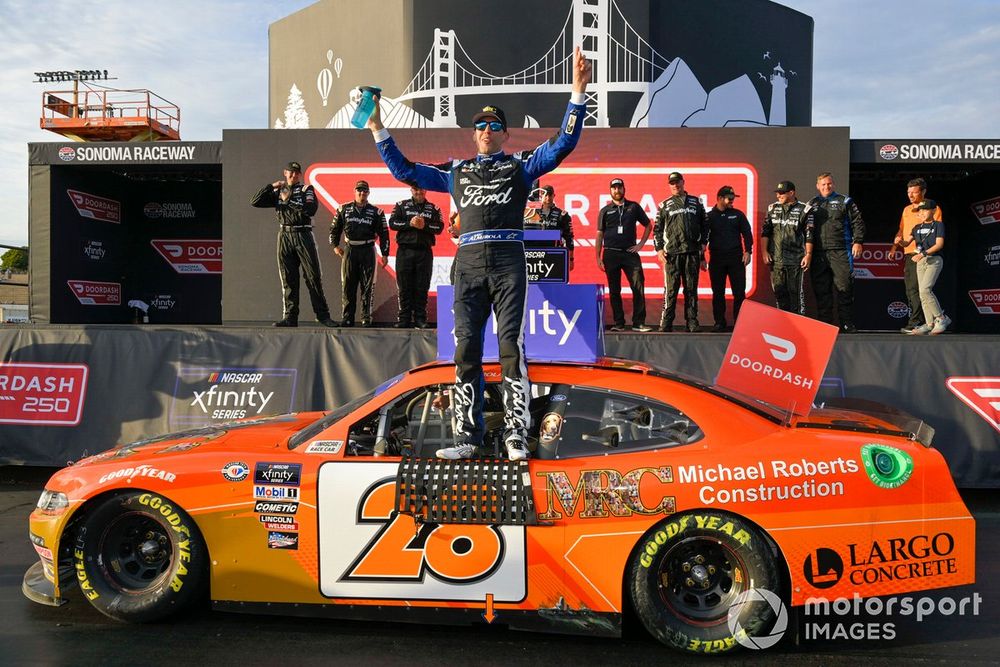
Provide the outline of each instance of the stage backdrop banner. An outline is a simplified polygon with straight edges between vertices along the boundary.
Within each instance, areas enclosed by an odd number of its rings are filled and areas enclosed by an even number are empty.
[[[12,328],[0,329],[0,378],[8,378],[0,389],[5,405],[0,417],[0,464],[62,465],[113,446],[197,424],[221,423],[238,415],[208,395],[209,390],[246,392],[245,417],[272,415],[290,411],[327,410],[351,400],[397,374],[436,358],[434,331],[354,330],[338,334],[310,328],[278,332],[261,328],[193,328],[106,326]],[[951,337],[944,340],[902,339],[896,334],[839,337],[815,401],[848,396],[885,403],[920,417],[936,429],[933,445],[942,452],[959,487],[1000,487],[1000,411],[995,404],[1000,388],[996,365],[996,336]],[[614,334],[606,337],[609,356],[640,360],[711,382],[721,366],[729,337],[720,335],[662,335]]]
[[[555,188],[555,204],[571,215],[575,239],[574,268],[569,274],[570,284],[608,284],[594,252],[599,212],[610,200],[609,182],[616,177],[624,179],[627,199],[638,202],[653,221],[660,203],[670,195],[666,176],[675,169],[684,173],[687,191],[711,209],[721,186],[732,186],[740,196],[736,206],[747,213],[756,245],[746,272],[748,298],[773,305],[769,269],[760,261],[759,236],[768,205],[774,201],[774,185],[786,179],[800,183],[802,200],[812,197],[816,173],[832,171],[839,187],[848,186],[850,141],[847,128],[676,128],[586,129],[573,153],[540,182]],[[281,318],[281,288],[273,258],[277,228],[273,210],[250,208],[249,198],[264,185],[280,178],[282,166],[293,159],[303,164],[305,181],[314,187],[320,205],[314,223],[327,299],[335,319],[341,314],[341,261],[328,245],[328,230],[335,210],[354,197],[354,184],[362,177],[371,185],[369,202],[391,215],[394,204],[410,196],[409,187],[393,178],[379,156],[368,130],[224,130],[223,237],[227,260],[223,281],[223,323],[236,324],[269,322]],[[435,164],[473,155],[474,149],[468,129],[393,129],[392,135],[408,159]],[[388,267],[377,266],[373,308],[376,322],[394,322],[398,313],[395,264],[396,240],[392,233]],[[645,276],[645,293],[650,320],[655,320],[662,304],[664,277],[651,237],[640,252]],[[435,309],[438,286],[450,284],[449,271],[458,246],[445,232],[436,238],[429,308]],[[505,149],[512,151],[531,150],[552,137],[552,129],[512,128]],[[711,321],[709,275],[703,271],[699,278],[700,317],[705,324]],[[430,192],[427,198],[440,207],[446,220],[454,210],[450,195]],[[307,302],[300,319],[307,321],[312,315]],[[627,286],[622,291],[628,309],[631,293]]]

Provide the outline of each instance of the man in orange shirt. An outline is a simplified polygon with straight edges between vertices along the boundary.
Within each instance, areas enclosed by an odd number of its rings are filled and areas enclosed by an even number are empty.
[[[908,323],[901,329],[901,333],[909,333],[914,329],[925,324],[920,297],[915,263],[912,258],[917,252],[916,245],[911,241],[904,249],[903,239],[911,237],[913,227],[922,222],[923,217],[917,207],[925,198],[927,186],[926,181],[922,178],[916,178],[907,183],[907,194],[910,204],[904,207],[901,216],[899,228],[894,241],[895,245],[903,248],[905,256],[904,267],[904,284],[910,312]],[[937,207],[934,213],[934,221],[942,221],[941,208]]]

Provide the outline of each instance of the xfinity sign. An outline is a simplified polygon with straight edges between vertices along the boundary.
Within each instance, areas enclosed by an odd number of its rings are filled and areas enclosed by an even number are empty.
[[[528,300],[525,316],[524,331],[526,356],[531,359],[593,362],[603,354],[603,289],[596,285],[533,285],[528,286]],[[439,289],[438,308],[438,360],[453,360],[456,344],[454,334],[455,325],[453,309],[454,287],[441,285]],[[499,359],[496,319],[492,314],[487,322],[484,349],[484,359]]]

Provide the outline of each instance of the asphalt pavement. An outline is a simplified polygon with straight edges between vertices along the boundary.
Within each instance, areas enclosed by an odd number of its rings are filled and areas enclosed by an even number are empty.
[[[205,608],[168,622],[144,625],[120,624],[101,615],[79,596],[58,609],[29,602],[20,591],[23,574],[38,559],[28,539],[28,517],[52,469],[9,467],[0,468],[0,665],[284,665],[341,664],[390,665],[596,665],[600,666],[715,663],[738,664],[845,665],[1000,664],[1000,498],[995,490],[962,493],[977,522],[977,584],[927,593],[937,608],[950,609],[944,598],[978,600],[977,613],[967,604],[965,615],[935,613],[918,623],[913,616],[855,615],[819,619],[796,618],[792,624],[800,630],[798,643],[789,634],[776,646],[766,651],[744,650],[721,657],[688,657],[658,644],[633,623],[622,640],[526,633],[485,625],[459,627],[340,621],[222,613]],[[810,631],[821,638],[803,636]]]

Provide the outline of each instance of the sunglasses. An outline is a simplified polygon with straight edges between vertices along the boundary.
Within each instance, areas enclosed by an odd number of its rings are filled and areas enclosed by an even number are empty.
[[[358,187],[358,188],[354,189],[358,192],[366,192],[366,193],[370,191],[369,188]]]
[[[481,131],[485,130],[488,126],[492,132],[499,132],[504,130],[503,124],[499,121],[480,121],[475,123],[475,129]]]

